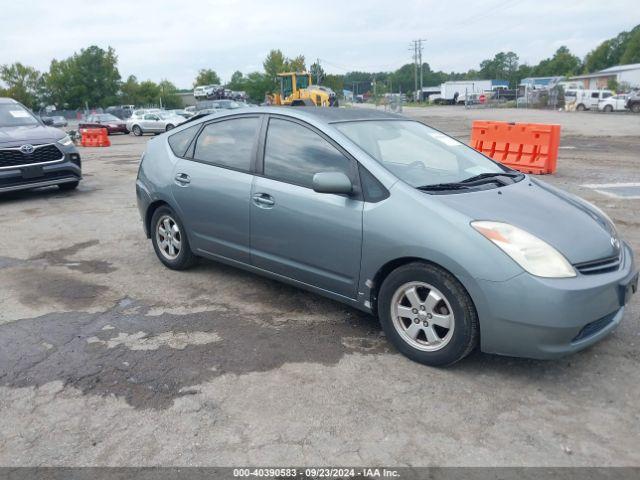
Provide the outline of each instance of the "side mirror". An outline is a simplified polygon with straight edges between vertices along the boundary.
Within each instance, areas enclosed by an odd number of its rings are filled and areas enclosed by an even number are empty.
[[[54,122],[52,118],[50,117],[45,117],[41,119],[45,126],[52,126]]]
[[[316,173],[313,177],[313,190],[319,193],[344,194],[351,194],[353,190],[353,186],[348,176],[341,172],[322,172],[320,173]]]

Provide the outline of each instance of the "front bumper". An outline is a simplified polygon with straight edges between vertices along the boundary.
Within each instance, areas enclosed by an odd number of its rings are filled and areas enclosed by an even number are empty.
[[[632,290],[631,284],[635,281],[636,287],[638,275],[630,248],[625,242],[623,261],[619,269],[613,272],[591,275],[578,274],[576,278],[562,279],[545,279],[525,273],[503,282],[480,281],[479,285],[483,298],[478,309],[481,329],[481,348],[484,352],[504,355],[542,359],[557,358],[583,349],[599,341],[615,329],[622,319]]]
[[[31,189],[41,187],[57,185],[79,181],[82,177],[81,168],[81,161],[79,153],[74,148],[64,152],[64,159],[58,162],[37,166],[18,166],[14,168],[0,170],[0,193]]]

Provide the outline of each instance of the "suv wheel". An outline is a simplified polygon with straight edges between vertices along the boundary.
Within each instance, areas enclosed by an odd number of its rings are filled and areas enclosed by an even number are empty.
[[[132,128],[132,132],[133,132],[135,136],[142,136],[143,133],[140,127],[141,126],[135,125]]]
[[[632,112],[636,113],[640,113],[640,102],[638,103],[636,103],[632,104],[630,108]]]
[[[479,336],[479,324],[477,314],[471,298],[462,285],[452,274],[436,266],[417,262],[400,267],[392,272],[382,284],[378,298],[378,315],[386,335],[398,350],[410,359],[427,365],[438,366],[453,364],[468,355],[477,345]]]
[[[176,213],[169,207],[164,206],[157,209],[152,216],[151,224],[152,230],[151,234],[153,246],[157,256],[163,264],[169,268],[176,270],[182,270],[190,267],[196,262],[196,257],[192,252],[182,223]]]

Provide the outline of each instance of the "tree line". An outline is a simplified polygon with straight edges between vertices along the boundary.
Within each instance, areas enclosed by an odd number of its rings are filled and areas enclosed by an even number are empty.
[[[121,104],[133,104],[139,106],[162,104],[168,108],[177,108],[181,106],[177,87],[166,79],[157,83],[151,80],[140,81],[132,74],[123,81],[117,67],[117,55],[111,46],[105,50],[96,46],[90,46],[63,60],[52,60],[48,72],[42,72],[21,63],[0,66],[0,96],[9,96],[34,109],[53,104],[60,109],[78,109]],[[446,81],[483,78],[508,80],[511,87],[516,87],[523,78],[534,76],[569,76],[596,71],[619,64],[640,63],[640,24],[629,31],[625,31],[603,42],[581,59],[564,46],[558,48],[554,54],[535,65],[522,64],[515,51],[501,52],[479,63],[479,68],[461,72],[433,71],[428,63],[422,64],[423,86],[436,86]],[[314,83],[320,83],[339,93],[344,89],[353,89],[355,93],[374,92],[381,94],[387,92],[411,92],[414,88],[414,64],[406,64],[392,72],[373,72],[353,71],[342,74],[327,74],[319,63],[309,64],[308,71],[313,75]],[[292,58],[286,57],[281,50],[275,49],[270,51],[263,63],[263,70],[247,73],[235,71],[225,86],[232,90],[245,91],[252,100],[260,102],[269,93],[278,89],[277,73],[289,71],[307,71],[305,56],[301,54]],[[223,83],[214,69],[199,70],[193,86]]]

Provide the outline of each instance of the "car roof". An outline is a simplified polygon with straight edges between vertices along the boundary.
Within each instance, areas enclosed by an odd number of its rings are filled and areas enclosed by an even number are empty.
[[[242,113],[261,113],[280,114],[306,120],[329,124],[332,123],[352,121],[375,120],[407,120],[407,117],[371,108],[336,108],[310,107],[268,106],[251,107],[226,111],[222,115],[218,114],[218,116],[235,115]]]

